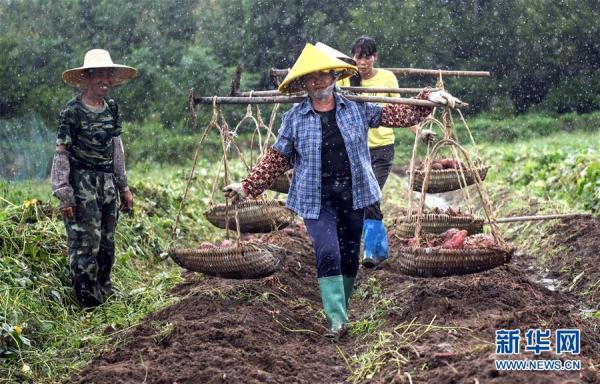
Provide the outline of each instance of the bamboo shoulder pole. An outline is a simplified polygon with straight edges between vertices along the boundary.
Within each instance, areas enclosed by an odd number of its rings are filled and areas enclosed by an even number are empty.
[[[365,96],[347,95],[343,95],[348,99],[353,101],[362,102],[380,103],[397,104],[402,104],[419,106],[430,107],[438,107],[441,106],[428,100],[424,100],[409,98],[384,97],[378,96]],[[464,103],[462,105],[457,107],[459,108],[468,107],[468,104]]]
[[[228,97],[215,96],[213,97],[200,97],[194,98],[194,105],[203,104],[210,104],[208,105],[217,104],[275,104],[298,103],[304,101],[305,96],[275,96],[241,97],[232,96]]]
[[[399,76],[432,76],[436,77],[440,75],[448,77],[490,77],[491,73],[488,71],[473,71],[451,70],[422,69],[416,68],[382,68],[390,71]],[[285,77],[290,69],[280,69],[272,68],[270,71],[270,77]]]
[[[276,104],[299,103],[305,100],[307,96],[270,96],[248,97],[225,97],[215,96],[213,97],[204,97],[194,98],[194,105],[203,104],[212,105],[213,103],[218,104]],[[402,104],[429,107],[438,107],[439,105],[430,101],[417,99],[367,96],[344,95],[347,99],[359,102],[386,103],[393,104]],[[459,107],[468,107],[467,103]]]
[[[417,93],[421,92],[425,88],[395,88],[375,87],[371,88],[367,87],[340,87],[341,90],[356,93]],[[285,95],[276,90],[262,90],[260,91],[246,91],[238,92],[231,96],[243,97],[266,96],[276,96]],[[428,90],[435,91],[440,90],[437,88],[431,88]]]
[[[278,96],[285,95],[276,90],[262,90],[258,91],[245,91],[239,92],[231,96],[242,97],[250,97],[271,96]]]
[[[413,93],[418,94],[426,88],[397,88],[375,87],[371,87],[373,88],[367,87],[350,86],[346,87],[339,87],[344,91],[354,92],[359,93]],[[436,91],[441,90],[438,88],[427,88],[431,91]]]
[[[416,68],[385,68],[398,76],[439,76],[440,74],[445,77],[490,77],[491,75],[489,71],[472,71],[450,70],[421,69]]]
[[[593,216],[587,213],[574,213],[572,214],[558,214],[544,215],[524,216],[520,216],[501,218],[496,219],[495,222],[498,223],[519,222],[522,221],[536,221],[558,219],[583,218],[588,218]],[[490,224],[489,220],[488,222],[483,223],[486,224]]]

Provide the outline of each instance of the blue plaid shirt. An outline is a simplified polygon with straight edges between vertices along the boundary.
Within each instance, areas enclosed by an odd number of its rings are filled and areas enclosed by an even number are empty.
[[[309,98],[296,105],[284,115],[277,139],[273,148],[291,160],[295,167],[286,205],[305,219],[318,219],[321,206],[321,158],[322,130],[320,117],[313,109]],[[334,92],[336,103],[336,120],[344,141],[351,167],[352,183],[353,209],[364,208],[380,200],[381,192],[373,172],[367,143],[368,137],[368,128],[380,126],[382,107],[374,104],[353,102]]]

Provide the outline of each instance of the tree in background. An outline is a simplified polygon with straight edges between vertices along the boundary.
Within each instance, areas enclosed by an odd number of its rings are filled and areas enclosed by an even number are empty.
[[[543,101],[550,92],[562,83],[580,82],[583,77],[590,86],[580,92],[562,92],[563,105],[546,106],[548,111],[565,112],[571,111],[588,112],[596,108],[583,100],[589,100],[594,71],[598,66],[600,59],[598,23],[593,20],[599,9],[598,3],[594,1],[563,0],[559,1],[529,0],[508,0],[503,2],[489,1],[479,1],[476,12],[468,12],[470,1],[453,2],[452,13],[461,20],[460,40],[466,42],[466,48],[459,57],[465,61],[475,61],[492,71],[499,82],[500,90],[508,94],[518,112],[525,112],[531,107]],[[582,108],[583,104],[589,104]]]
[[[347,0],[343,2],[315,0],[284,1],[274,0],[205,0],[201,6],[202,12],[199,12],[199,38],[202,43],[212,47],[219,60],[229,66],[241,63],[246,71],[260,73],[259,87],[271,87],[267,72],[270,67],[287,68],[291,66],[307,42],[322,41],[336,43],[339,39],[339,32],[346,27],[351,27],[350,10],[362,2],[357,0]]]
[[[599,91],[596,73],[600,62],[600,35],[596,19],[600,4],[593,0],[512,0],[500,1],[484,0],[439,0],[429,1],[407,0],[380,0],[376,2],[322,2],[306,0],[289,3],[267,0],[222,1],[206,0],[200,20],[201,41],[212,47],[219,60],[229,66],[241,62],[246,65],[246,70],[264,73],[272,66],[284,68],[289,66],[306,41],[321,41],[345,51],[357,35],[366,34],[375,38],[380,46],[380,65],[385,66],[490,70],[494,77],[490,79],[447,79],[447,85],[458,85],[472,103],[471,112],[492,109],[498,104],[510,104],[500,110],[523,112],[538,104],[550,112],[586,112],[597,108]],[[401,79],[401,85],[432,85],[432,79],[406,79]],[[264,74],[258,86],[269,86]]]
[[[375,38],[380,46],[380,66],[389,66],[489,70],[494,74],[492,79],[446,79],[446,85],[471,103],[470,114],[481,111],[524,112],[532,109],[550,112],[587,112],[598,109],[600,94],[600,34],[597,20],[600,4],[597,0],[431,0],[380,0],[376,2],[304,0],[289,2],[274,0],[143,0],[132,2],[109,0],[0,1],[0,87],[0,119],[23,116],[33,111],[51,123],[65,101],[74,94],[61,82],[60,73],[66,68],[82,65],[77,60],[91,47],[108,48],[115,59],[140,69],[140,78],[129,87],[114,92],[128,114],[128,121],[154,120],[171,129],[183,120],[188,88],[195,87],[197,94],[213,95],[227,93],[232,68],[241,63],[244,67],[244,87],[256,89],[272,88],[267,75],[269,67],[289,68],[307,41],[321,41],[347,52],[352,41],[364,33]],[[401,78],[400,85],[434,85],[433,78]]]
[[[139,68],[141,77],[128,88],[115,91],[115,96],[130,114],[127,118],[140,121],[149,118],[158,119],[170,127],[181,121],[185,108],[188,88],[193,87],[201,89],[217,89],[222,80],[218,76],[224,69],[214,60],[208,48],[199,46],[195,39],[197,27],[195,14],[196,0],[149,0],[133,2],[74,0],[61,0],[51,1],[32,0],[0,3],[0,14],[2,18],[0,44],[3,54],[0,60],[0,83],[5,91],[0,102],[0,119],[24,115],[34,110],[48,121],[53,121],[64,102],[74,94],[63,83],[60,76],[63,69],[81,65],[82,53],[93,47],[108,49],[116,60]]]

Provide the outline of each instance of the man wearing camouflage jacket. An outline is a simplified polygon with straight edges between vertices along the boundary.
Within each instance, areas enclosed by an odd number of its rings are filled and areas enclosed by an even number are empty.
[[[130,211],[133,206],[133,197],[127,185],[120,119],[116,103],[107,97],[113,87],[124,84],[138,74],[134,68],[113,63],[107,50],[93,49],[86,53],[83,66],[65,71],[62,76],[65,82],[81,91],[80,95],[70,100],[60,115],[56,146],[51,175],[52,192],[59,199],[68,239],[70,267],[76,298],[83,307],[93,307],[102,303],[112,292],[110,275],[115,253],[115,231],[120,200],[122,211]]]

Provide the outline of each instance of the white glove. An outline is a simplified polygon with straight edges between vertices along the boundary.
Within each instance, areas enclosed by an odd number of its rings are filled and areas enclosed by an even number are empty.
[[[435,139],[437,134],[433,131],[428,129],[424,129],[420,131],[419,139],[423,144],[427,144],[432,143]]]
[[[241,183],[231,183],[223,188],[224,195],[228,198],[232,199],[233,202],[243,201],[248,195],[244,189]]]
[[[453,108],[465,105],[462,101],[448,93],[444,91],[437,91],[430,93],[428,99],[432,102],[443,105],[447,105]]]

